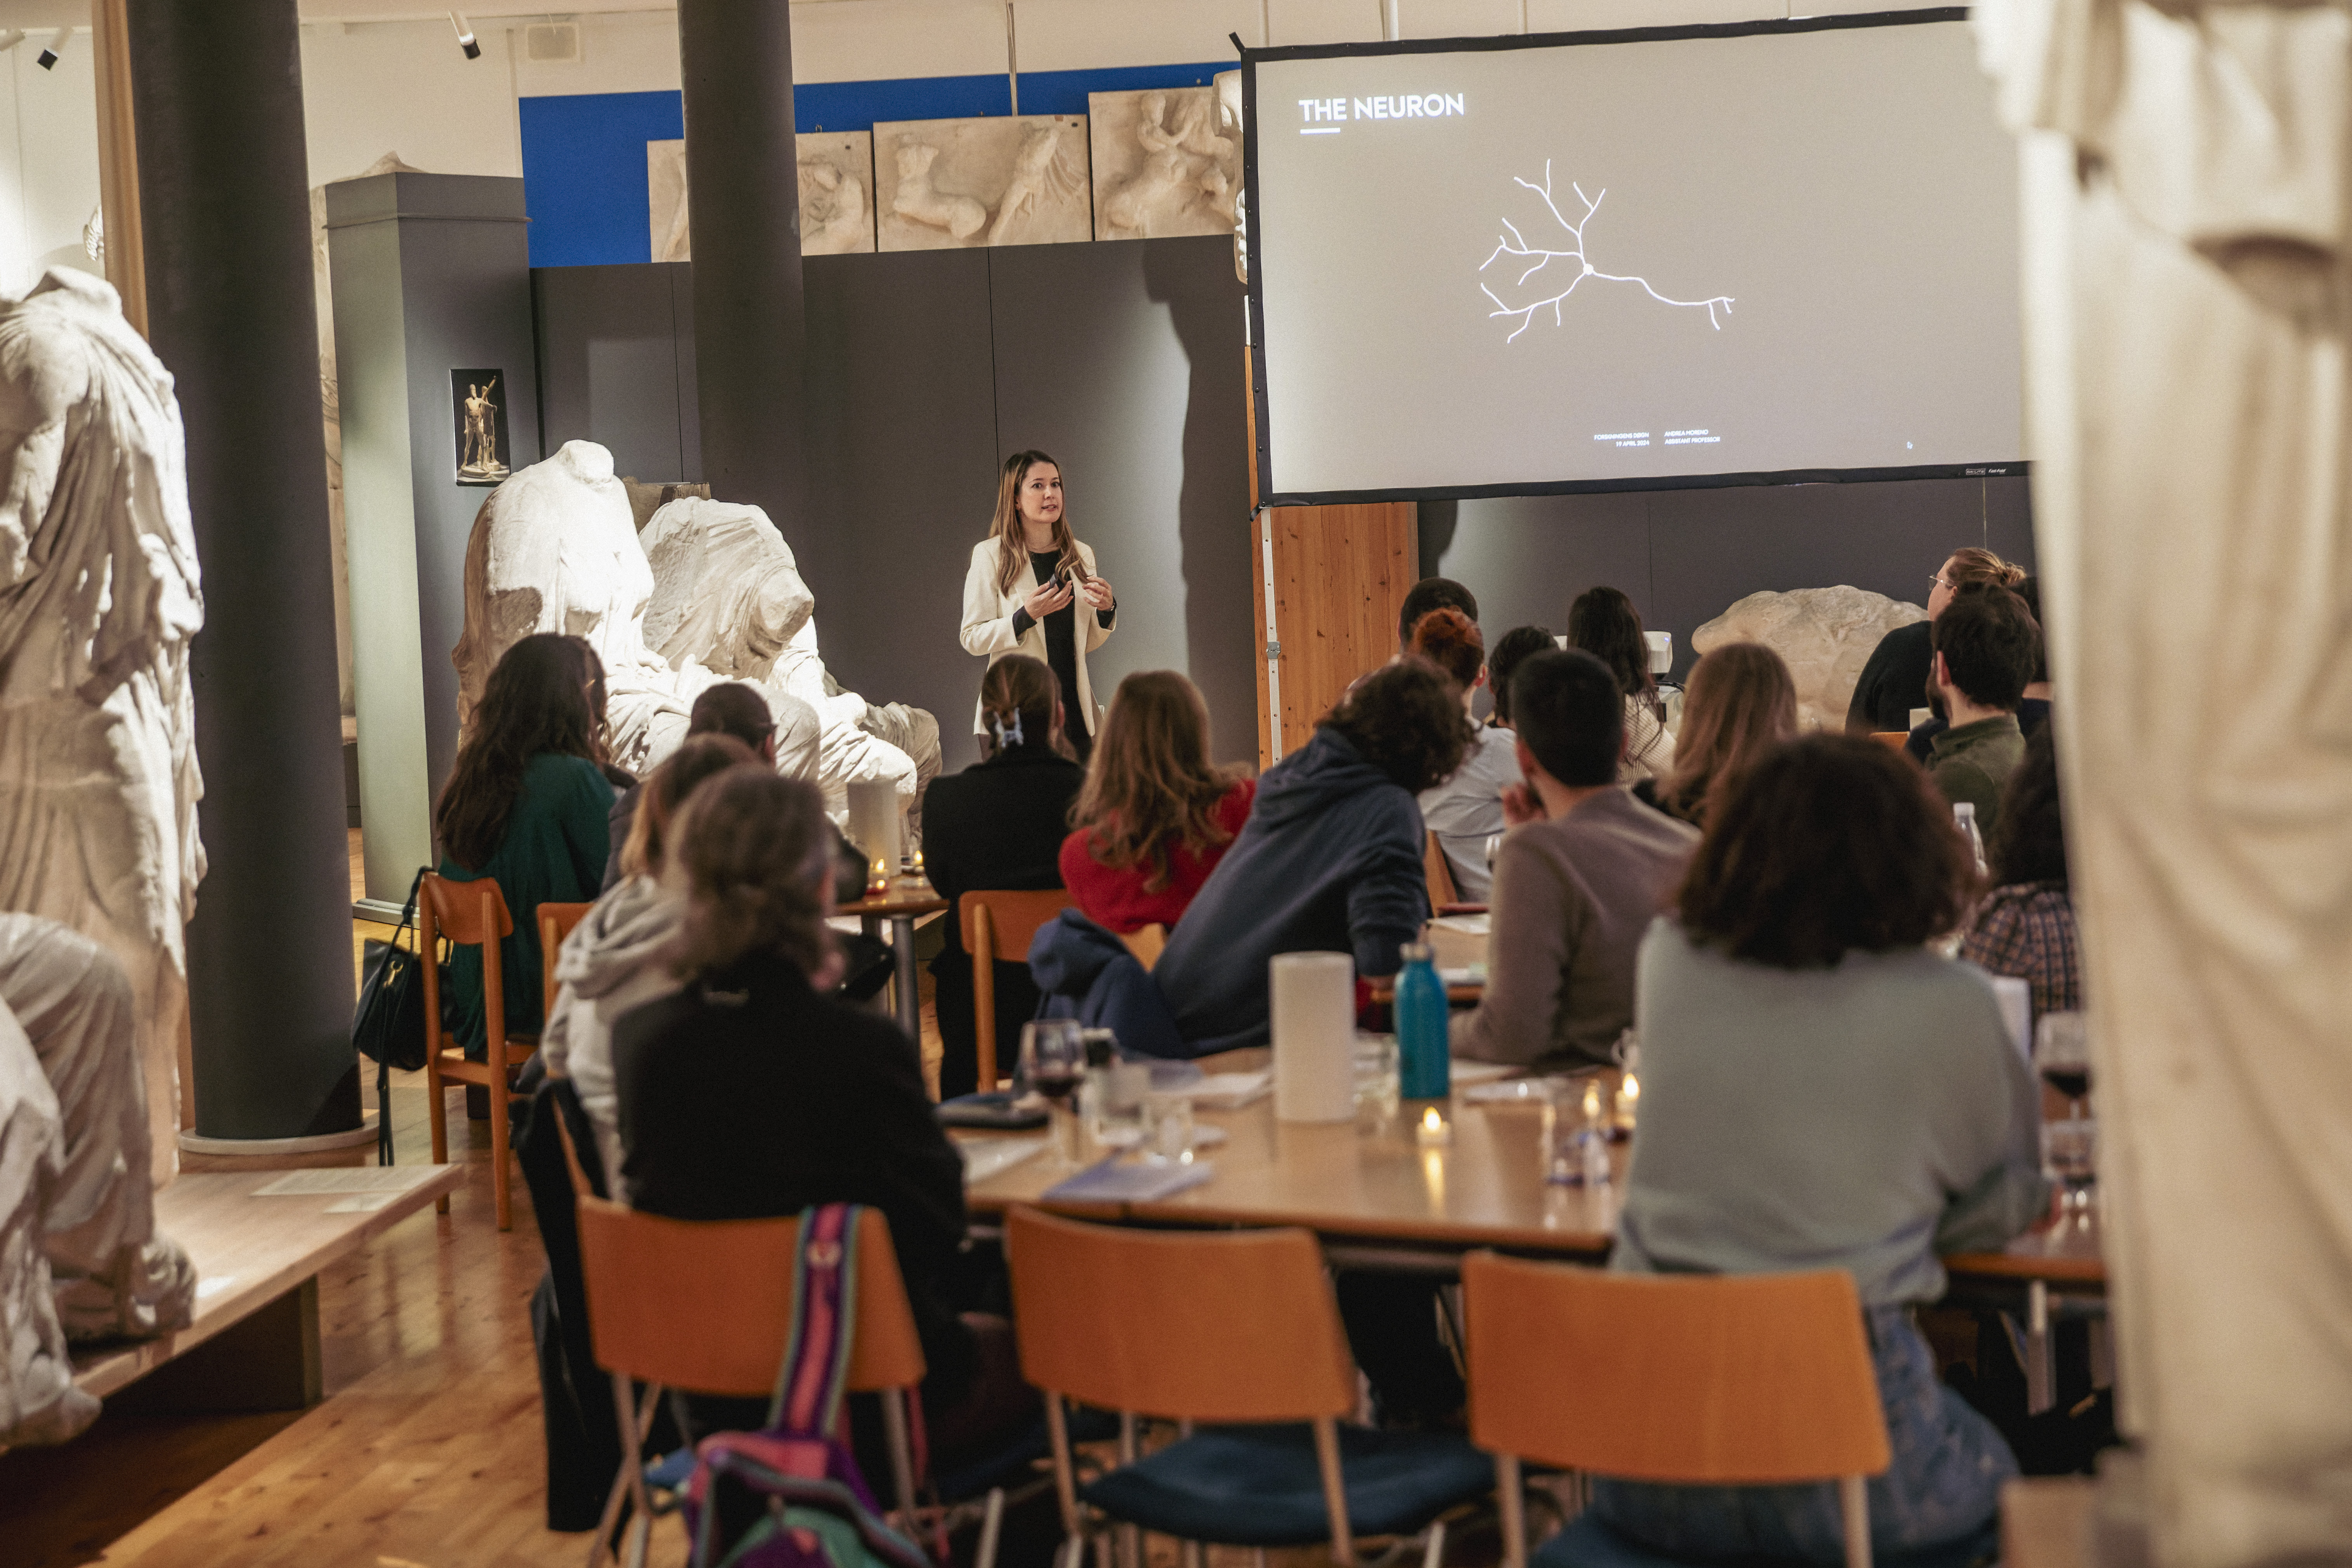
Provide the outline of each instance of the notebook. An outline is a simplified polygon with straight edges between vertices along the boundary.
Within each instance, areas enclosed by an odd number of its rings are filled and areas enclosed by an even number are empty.
[[[1080,1202],[1140,1202],[1162,1199],[1208,1181],[1213,1174],[1213,1166],[1206,1162],[1175,1163],[1120,1163],[1115,1155],[1077,1173],[1044,1193],[1045,1199]]]

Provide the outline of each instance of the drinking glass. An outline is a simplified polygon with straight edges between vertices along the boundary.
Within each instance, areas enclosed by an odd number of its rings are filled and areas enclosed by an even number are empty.
[[[1504,834],[1496,833],[1486,837],[1484,846],[1484,858],[1490,878],[1504,840]]]
[[[2088,1215],[2095,1179],[2097,1124],[2085,1111],[2093,1073],[2084,1015],[2072,1011],[2046,1013],[2036,1025],[2033,1060],[2038,1074],[2069,1101],[2069,1118],[2043,1125],[2042,1141],[2045,1173],[2062,1185],[2062,1206],[2072,1216]]]
[[[1140,1143],[1148,1161],[1154,1163],[1191,1163],[1195,1135],[1191,1095],[1181,1091],[1155,1091],[1145,1096],[1142,1102],[1142,1127]]]
[[[1360,1130],[1375,1132],[1382,1131],[1396,1117],[1399,1103],[1400,1087],[1398,1047],[1393,1036],[1358,1035],[1353,1050],[1354,1101]]]
[[[1081,1026],[1074,1019],[1040,1019],[1023,1025],[1020,1061],[1026,1085],[1048,1100],[1055,1153],[1066,1166],[1076,1166],[1081,1160],[1077,1120],[1068,1101],[1085,1077],[1087,1062]]]
[[[1586,1075],[1579,1078],[1550,1080],[1549,1094],[1542,1108],[1538,1146],[1544,1181],[1560,1185],[1602,1185],[1610,1182],[1608,1105],[1597,1076]]]

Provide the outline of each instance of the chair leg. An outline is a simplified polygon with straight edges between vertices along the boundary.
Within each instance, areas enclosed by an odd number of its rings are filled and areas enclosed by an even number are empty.
[[[1496,1489],[1504,1568],[1526,1568],[1528,1549],[1525,1507],[1520,1465],[1516,1455],[1499,1454],[1496,1457]]]
[[[1129,1523],[1118,1526],[1117,1556],[1119,1568],[1144,1568],[1142,1532],[1138,1526]],[[1133,1412],[1122,1411],[1119,1415],[1118,1458],[1121,1467],[1136,1462],[1139,1453],[1137,1418]]]
[[[1181,1543],[1181,1568],[1204,1568],[1205,1557],[1202,1544],[1196,1541],[1187,1540]]]
[[[1873,1568],[1868,1515],[1866,1479],[1860,1476],[1840,1478],[1838,1482],[1845,1541],[1847,1568]]]
[[[1330,1531],[1332,1560],[1342,1568],[1354,1568],[1356,1557],[1348,1517],[1336,1423],[1328,1415],[1314,1420],[1313,1431]]]
[[[911,1538],[920,1533],[916,1513],[915,1482],[904,1389],[887,1389],[880,1391],[880,1402],[886,1434],[886,1440],[899,1513],[899,1526]]]
[[[488,1087],[494,1204],[498,1229],[502,1232],[511,1229],[511,1211],[509,1142],[510,1132],[509,1094],[503,1063],[504,1051],[502,1047],[490,1057],[493,1068]]]
[[[988,1494],[974,1557],[973,1568],[994,1568],[995,1560],[1005,1501],[1005,1492],[1002,1487],[992,1489]]]
[[[447,1142],[445,1085],[438,1067],[438,1042],[434,1042],[428,1051],[426,1068],[431,1159],[436,1165],[447,1163]],[[449,1209],[449,1198],[446,1193],[436,1199],[436,1213],[446,1214]]]
[[[1441,1568],[1447,1531],[1446,1523],[1442,1519],[1431,1524],[1422,1568]]]

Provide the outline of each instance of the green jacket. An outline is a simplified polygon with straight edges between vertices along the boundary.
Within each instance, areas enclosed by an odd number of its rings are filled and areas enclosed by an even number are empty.
[[[2016,715],[2011,712],[1946,730],[1932,742],[1929,768],[1932,778],[1950,803],[1973,802],[1979,833],[1989,837],[1997,820],[2000,798],[2009,777],[2021,762],[2025,743]]]

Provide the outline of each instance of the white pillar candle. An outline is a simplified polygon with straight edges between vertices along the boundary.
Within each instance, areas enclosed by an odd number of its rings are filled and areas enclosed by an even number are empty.
[[[884,862],[888,876],[897,875],[900,856],[898,804],[894,782],[886,780],[851,781],[846,787],[848,802],[847,835],[862,852],[870,866],[877,861]]]
[[[1354,973],[1350,955],[1328,952],[1300,952],[1275,956],[1269,963],[1275,1102],[1278,1121],[1306,1122],[1351,1121],[1354,1115],[1353,1042]]]

